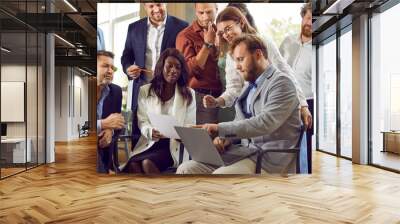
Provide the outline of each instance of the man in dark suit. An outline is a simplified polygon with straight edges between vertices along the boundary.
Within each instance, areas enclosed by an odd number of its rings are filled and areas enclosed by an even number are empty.
[[[119,130],[124,126],[124,119],[121,114],[122,94],[121,88],[117,85],[111,83],[113,78],[114,68],[113,62],[114,54],[110,52],[101,50],[97,52],[97,132],[98,136],[97,161],[97,172],[104,173],[108,173],[110,169],[116,171],[115,168],[118,167],[117,144],[117,139],[119,134]]]
[[[144,8],[148,16],[129,25],[125,46],[121,59],[121,63],[123,67],[123,71],[127,74],[129,80],[132,80],[132,95],[131,99],[132,121],[132,149],[136,144],[140,136],[140,131],[137,125],[137,103],[139,90],[141,86],[149,82],[153,77],[153,72],[157,61],[161,53],[168,48],[175,48],[175,42],[177,34],[186,27],[188,26],[188,23],[177,18],[166,14],[166,3],[144,3]]]

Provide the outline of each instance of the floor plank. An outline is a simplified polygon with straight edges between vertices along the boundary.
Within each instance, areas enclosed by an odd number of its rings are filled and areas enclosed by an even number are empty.
[[[0,181],[0,223],[400,223],[400,175],[368,166],[354,165],[349,161],[318,152],[314,152],[314,173],[310,175],[296,175],[285,178],[273,175],[261,176],[242,176],[238,175],[222,176],[191,176],[187,177],[169,176],[156,176],[100,175],[95,172],[95,138],[91,137],[68,143],[56,143],[56,163],[40,167]]]

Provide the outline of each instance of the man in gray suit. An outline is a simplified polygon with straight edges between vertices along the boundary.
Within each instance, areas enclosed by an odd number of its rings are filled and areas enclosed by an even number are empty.
[[[233,142],[240,140],[251,147],[256,144],[264,149],[286,149],[295,147],[299,137],[301,122],[299,108],[299,102],[294,84],[289,76],[274,68],[268,61],[268,56],[266,47],[262,40],[255,35],[245,35],[234,40],[230,50],[236,63],[236,68],[242,76],[248,82],[244,87],[240,96],[235,104],[236,116],[234,121],[215,124],[209,124],[201,125],[213,136],[219,136],[214,139],[214,144],[221,153]],[[177,168],[177,173],[182,174],[199,174],[203,173],[224,174],[251,174],[255,173],[256,163],[256,155],[252,157],[242,160],[229,166],[221,167],[217,167],[197,162],[192,160],[182,164]],[[296,161],[293,154],[283,153],[265,153],[262,159],[262,173],[277,173],[282,171],[289,164],[289,171],[294,173]]]

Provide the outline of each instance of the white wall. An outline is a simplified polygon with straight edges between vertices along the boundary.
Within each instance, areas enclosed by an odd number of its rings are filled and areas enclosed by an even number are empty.
[[[56,85],[55,98],[55,117],[56,123],[55,141],[68,141],[79,138],[78,124],[83,125],[88,119],[88,78],[84,76],[79,70],[71,67],[56,67],[56,80],[55,87]]]
[[[44,163],[44,144],[44,122],[45,124],[43,111],[44,109],[44,87],[42,67],[29,65],[27,66],[19,64],[3,64],[1,67],[1,80],[13,82],[17,81],[26,83],[26,89],[27,93],[26,98],[26,107],[21,109],[26,111],[27,118],[25,122],[7,122],[7,137],[12,138],[25,138],[25,134],[30,139],[31,145],[31,149],[32,161],[35,162],[38,157],[40,163]],[[1,108],[2,112],[12,113],[9,108]],[[37,152],[40,155],[37,157]],[[1,97],[7,97],[6,95]],[[24,79],[27,78],[27,81]]]
[[[1,68],[1,81],[10,81],[26,82],[25,78],[26,72],[26,68],[29,74],[33,67],[29,65],[27,69],[25,66],[26,65],[11,64],[7,65],[2,65]],[[25,137],[25,123],[23,122],[7,122],[7,136],[10,137]],[[1,110],[7,110],[7,108],[1,108]],[[28,97],[32,94],[27,93]],[[27,100],[30,102],[29,98]],[[28,120],[30,120],[29,117]]]
[[[55,70],[55,127],[55,141],[68,141],[68,122],[67,124],[69,114],[68,113],[68,102],[69,98],[68,93],[68,84],[69,86],[68,77],[68,67],[56,67]]]

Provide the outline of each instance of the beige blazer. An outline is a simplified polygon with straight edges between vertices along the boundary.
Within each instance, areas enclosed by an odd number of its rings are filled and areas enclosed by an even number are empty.
[[[154,113],[161,114],[161,102],[157,96],[154,93],[149,95],[148,92],[149,92],[150,84],[146,84],[141,87],[139,92],[138,103],[138,125],[141,131],[141,136],[133,151],[130,155],[131,157],[145,151],[151,147],[156,141],[152,141],[152,132],[153,128],[146,113],[150,112]],[[190,89],[192,94],[193,99],[190,105],[188,105],[179,92],[176,86],[174,100],[172,106],[172,113],[171,115],[175,117],[179,125],[185,126],[196,125],[196,110],[195,93],[193,89]],[[170,144],[170,149],[171,155],[174,161],[174,167],[178,167],[179,153],[179,149],[180,143],[173,139],[171,139]],[[184,153],[183,161],[189,160],[189,155],[185,148]]]

